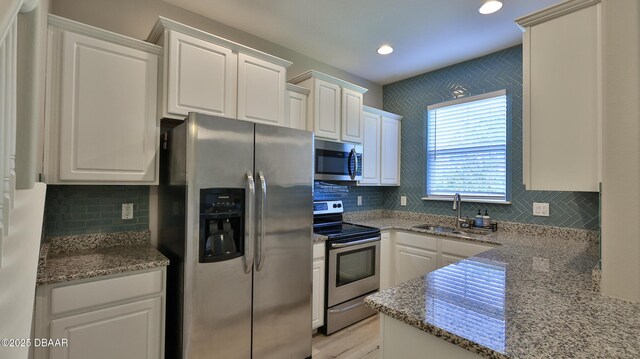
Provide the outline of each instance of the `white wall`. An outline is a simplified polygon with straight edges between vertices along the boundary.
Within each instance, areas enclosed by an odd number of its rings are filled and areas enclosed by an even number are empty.
[[[638,226],[640,215],[640,43],[640,0],[603,0],[604,56],[603,188],[602,193],[602,290],[603,294],[640,303],[640,232]]]
[[[382,86],[326,64],[294,51],[271,42],[170,4],[160,0],[51,0],[51,12],[57,15],[139,39],[145,40],[159,16],[163,16],[194,27],[293,62],[292,66],[287,71],[288,78],[292,78],[310,69],[314,69],[370,89],[364,96],[364,104],[382,109]]]

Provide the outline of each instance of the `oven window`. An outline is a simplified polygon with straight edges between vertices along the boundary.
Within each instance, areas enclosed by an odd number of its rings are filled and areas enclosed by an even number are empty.
[[[336,288],[374,275],[375,275],[375,267],[376,247],[368,247],[356,250],[337,254]]]

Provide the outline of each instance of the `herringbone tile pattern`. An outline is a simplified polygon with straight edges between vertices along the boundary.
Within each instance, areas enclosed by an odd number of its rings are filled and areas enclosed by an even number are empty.
[[[510,170],[508,177],[508,195],[512,201],[511,205],[466,204],[463,208],[465,216],[474,216],[478,209],[487,210],[492,217],[498,220],[576,228],[596,229],[598,225],[598,193],[526,191],[522,182],[522,49],[520,45],[485,56],[384,86],[384,110],[405,116],[402,122],[402,166],[400,187],[364,189],[351,187],[351,193],[345,201],[349,203],[347,209],[362,210],[370,207],[354,207],[356,194],[370,195],[375,200],[369,201],[372,205],[382,199],[382,208],[448,215],[453,215],[450,202],[423,201],[425,173],[425,119],[427,106],[453,99],[452,91],[463,89],[469,96],[506,89],[508,100],[508,166]],[[550,202],[550,217],[533,217],[532,212],[532,202]],[[407,207],[400,206],[400,195],[407,196],[408,203]]]

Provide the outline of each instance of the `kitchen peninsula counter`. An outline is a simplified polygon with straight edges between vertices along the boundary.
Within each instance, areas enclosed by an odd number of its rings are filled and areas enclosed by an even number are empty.
[[[350,223],[371,226],[385,230],[408,231],[495,244],[495,248],[369,296],[365,300],[368,306],[383,314],[383,332],[387,321],[390,327],[407,326],[409,335],[434,335],[424,341],[435,339],[453,353],[461,348],[467,349],[457,354],[464,355],[473,353],[492,358],[640,358],[640,305],[602,296],[595,288],[591,274],[598,261],[597,235],[592,231],[503,223],[498,224],[503,230],[487,235],[456,235],[417,229],[412,226],[422,224],[451,225],[453,218],[388,211],[381,211],[370,215],[353,214],[344,219]],[[383,350],[395,336],[382,334]]]

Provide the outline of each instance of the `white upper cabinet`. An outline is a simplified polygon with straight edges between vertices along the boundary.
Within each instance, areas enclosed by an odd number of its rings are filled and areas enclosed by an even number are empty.
[[[369,184],[376,185],[380,184],[380,163],[381,149],[380,145],[381,137],[381,116],[370,112],[363,112],[363,135],[362,178],[359,182],[359,184]]]
[[[370,186],[375,185],[400,186],[400,171],[401,165],[400,161],[401,145],[400,139],[401,131],[401,122],[402,116],[366,106],[363,106],[363,157],[362,180],[358,182],[358,185]]]
[[[240,53],[238,57],[238,118],[260,123],[278,125],[283,126],[285,121],[285,87],[286,67],[275,64]]]
[[[237,55],[227,48],[175,31],[167,31],[164,45],[167,60],[165,66],[166,85],[164,89],[166,98],[163,117],[174,117],[183,118],[187,116],[189,112],[198,112],[213,115],[232,117],[236,117],[236,83]]]
[[[341,140],[351,142],[362,143],[363,139],[363,127],[362,123],[363,113],[362,109],[363,103],[363,94],[343,87],[342,92],[342,135]]]
[[[363,130],[362,123],[362,95],[368,90],[361,87],[314,70],[311,70],[294,78],[290,82],[311,90],[307,105],[308,123],[307,130],[313,130],[317,138],[335,141],[362,143]]]
[[[317,137],[336,141],[340,139],[340,86],[324,81],[316,79],[313,85],[313,99],[309,107],[309,111],[311,112],[312,126]]]
[[[309,90],[302,87],[291,84],[286,84],[285,109],[285,126],[291,128],[303,130],[307,130],[307,99],[310,92]]]
[[[159,141],[159,129],[156,112],[158,61],[161,48],[144,42],[115,34],[51,15],[49,15],[49,31],[47,65],[47,107],[45,125],[45,180],[49,183],[89,183],[93,184],[134,183],[157,183],[157,161],[156,152]]]
[[[165,60],[163,70],[163,89],[160,102],[160,112],[164,118],[184,119],[190,111],[263,123],[283,126],[285,122],[285,91],[286,69],[292,63],[276,57],[174,21],[160,17],[146,41],[164,46]]]
[[[523,46],[524,92],[523,167],[523,178],[527,190],[588,191],[598,191],[601,173],[602,78],[601,43],[601,9],[600,0],[573,0],[567,1],[515,21],[524,29]]]

